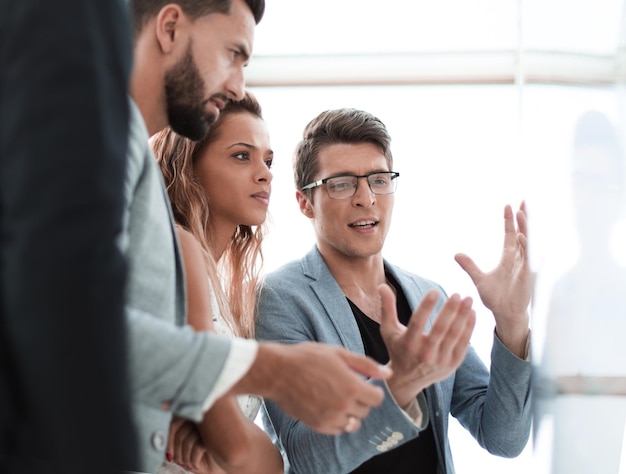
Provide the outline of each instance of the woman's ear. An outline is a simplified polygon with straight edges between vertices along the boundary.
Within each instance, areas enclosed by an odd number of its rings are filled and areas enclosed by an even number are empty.
[[[296,198],[298,202],[300,210],[302,214],[309,218],[313,218],[314,214],[311,203],[308,197],[302,191],[298,190],[296,193]]]

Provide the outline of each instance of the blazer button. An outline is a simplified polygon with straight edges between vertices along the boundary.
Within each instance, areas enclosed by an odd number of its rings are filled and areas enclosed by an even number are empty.
[[[159,431],[155,431],[152,435],[151,439],[151,443],[154,449],[158,451],[164,451],[166,446],[166,439],[163,433]]]

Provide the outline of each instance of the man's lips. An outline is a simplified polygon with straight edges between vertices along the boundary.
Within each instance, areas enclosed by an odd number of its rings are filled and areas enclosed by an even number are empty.
[[[349,224],[348,223],[349,227],[359,229],[364,229],[371,228],[375,226],[380,222],[374,219],[361,219],[359,220]]]
[[[214,98],[209,102],[213,103],[218,110],[223,110],[226,105],[226,102],[218,98]]]

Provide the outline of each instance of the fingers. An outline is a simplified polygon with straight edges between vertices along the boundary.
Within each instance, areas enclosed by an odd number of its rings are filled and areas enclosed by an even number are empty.
[[[455,254],[455,260],[461,267],[470,277],[473,283],[476,285],[479,279],[482,277],[483,273],[470,257],[462,253]]]
[[[298,376],[290,378],[289,384],[281,386],[280,398],[276,400],[288,414],[306,424],[313,430],[323,434],[334,435],[344,432],[349,415],[360,420],[368,415],[371,408],[379,405],[383,402],[385,393],[381,387],[370,382],[365,378],[388,378],[392,373],[388,367],[382,366],[370,358],[353,353],[342,347],[313,343],[303,343],[290,348],[287,367],[291,370],[291,365]],[[351,424],[350,429],[358,429],[360,422]]]
[[[201,466],[207,461],[204,461],[204,457],[208,455],[207,450],[203,446],[198,443],[195,443],[190,454],[189,461],[189,465],[195,467]]]
[[[472,309],[469,313],[465,318],[465,323],[462,328],[459,335],[458,344],[453,352],[453,359],[456,366],[460,365],[464,359],[466,354],[475,325],[476,321],[476,312]]]
[[[468,297],[461,299],[458,294],[453,294],[446,302],[440,311],[428,335],[424,342],[424,347],[422,355],[424,362],[431,363],[438,359],[440,363],[447,363],[454,348],[458,346],[460,337],[464,332],[468,317],[472,315],[472,299]]]
[[[525,203],[523,202],[516,214],[516,218],[518,226],[518,230],[525,235],[527,235],[527,217],[525,209]]]
[[[177,423],[175,427],[176,431],[174,436],[172,436],[171,451],[169,451],[173,456],[173,460],[180,465],[184,467],[192,466],[196,466],[197,461],[202,458],[206,451],[204,447],[201,443],[199,435],[194,424],[185,420]],[[173,430],[170,427],[170,432]]]
[[[518,226],[518,241],[526,254],[528,249],[527,247],[528,243],[528,227],[526,214],[524,210],[520,209],[517,213],[516,217]]]
[[[361,423],[359,419],[357,417],[353,416],[349,416],[346,424],[342,430],[348,433],[352,433],[356,431],[361,427]]]
[[[439,298],[439,292],[436,290],[430,290],[424,297],[411,317],[407,326],[407,330],[405,336],[405,344],[408,350],[412,351],[416,350],[420,343],[420,341],[429,318]]]
[[[517,223],[517,230],[515,227],[513,220],[513,216],[511,206],[507,205],[505,208],[505,234],[510,233],[520,233],[527,237],[528,233],[526,205],[525,201],[522,201],[518,210],[515,215],[515,219]]]
[[[170,429],[169,433],[168,442],[167,452],[170,454],[174,453],[175,449],[175,441],[177,433],[181,426],[183,425],[184,421],[183,419],[175,417],[172,420],[170,424]]]
[[[517,231],[515,226],[515,222],[513,212],[511,206],[507,204],[504,210],[504,249],[512,247],[516,240]]]
[[[375,379],[384,380],[390,377],[392,373],[390,368],[377,362],[371,358],[362,356],[345,350],[343,357],[350,369],[357,373],[362,375],[367,378],[371,378]]]
[[[369,414],[371,410],[371,406],[359,402],[358,401],[352,409],[351,414],[358,418],[358,419],[362,419],[366,418]]]
[[[354,377],[352,390],[355,395],[353,401],[355,406],[378,406],[384,400],[384,393],[381,388],[369,383],[365,380],[356,376],[356,373],[363,375],[375,372],[385,372],[385,379],[391,375],[391,371],[388,367],[382,366],[372,359],[352,353],[346,350],[341,350],[341,356],[348,366],[353,372]]]
[[[442,352],[440,355],[441,359],[445,361],[451,366],[458,366],[464,359],[476,321],[476,314],[471,306],[472,302],[470,298],[464,298],[461,302],[458,308],[456,317],[450,325],[441,346]]]
[[[381,301],[382,314],[381,321],[381,333],[383,337],[394,332],[403,331],[403,328],[397,317],[396,298],[394,293],[388,284],[381,284],[378,288]]]

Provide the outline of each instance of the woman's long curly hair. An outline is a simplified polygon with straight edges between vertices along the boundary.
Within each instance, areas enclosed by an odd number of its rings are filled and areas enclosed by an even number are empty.
[[[263,258],[261,246],[266,226],[251,226],[239,225],[219,261],[214,260],[212,250],[211,231],[209,227],[210,203],[204,190],[195,172],[194,165],[202,156],[209,144],[213,142],[219,134],[225,117],[239,113],[248,113],[262,119],[261,107],[254,96],[248,91],[242,101],[228,103],[211,126],[209,133],[203,140],[195,142],[179,135],[168,128],[154,135],[150,140],[163,175],[176,222],[180,226],[190,232],[200,244],[204,254],[209,278],[214,290],[222,317],[237,336],[254,338],[254,319],[256,299],[256,289],[260,279],[260,274]]]

